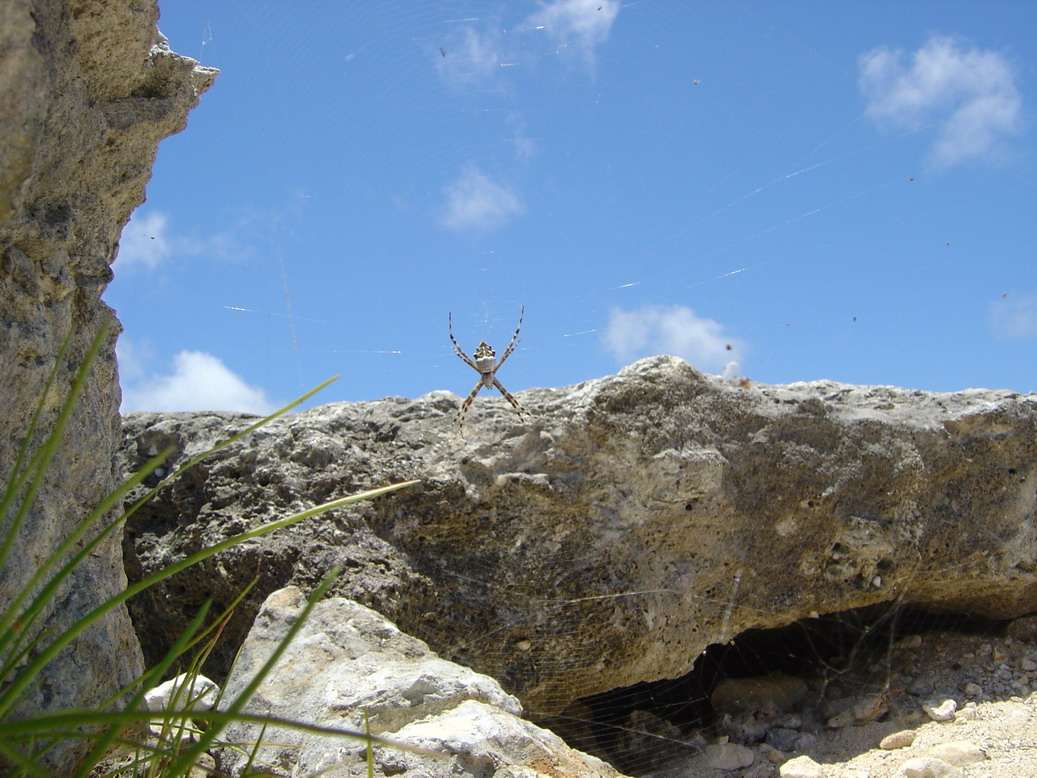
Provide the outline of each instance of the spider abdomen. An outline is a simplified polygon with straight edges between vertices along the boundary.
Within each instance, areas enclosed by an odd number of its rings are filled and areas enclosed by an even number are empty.
[[[478,370],[483,375],[483,384],[490,388],[493,384],[492,378],[497,362],[495,351],[483,340],[476,349],[473,355],[474,361]]]

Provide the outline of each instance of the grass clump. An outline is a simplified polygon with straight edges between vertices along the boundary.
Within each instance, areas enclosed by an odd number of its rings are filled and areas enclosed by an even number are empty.
[[[197,462],[296,407],[336,379],[329,379],[303,396],[184,464],[119,513],[112,510],[163,463],[170,452],[161,452],[104,499],[42,561],[34,573],[9,602],[0,603],[0,771],[15,776],[52,776],[48,756],[58,744],[73,740],[84,741],[85,756],[71,774],[79,778],[110,776],[187,776],[208,749],[220,744],[219,735],[226,725],[236,721],[283,726],[324,734],[338,734],[383,743],[368,733],[332,729],[242,713],[249,698],[282,655],[318,600],[325,594],[340,571],[332,568],[313,592],[304,611],[281,644],[244,691],[233,700],[222,700],[211,710],[193,710],[194,683],[237,601],[205,628],[210,604],[203,606],[162,660],[133,683],[95,708],[27,713],[20,708],[50,662],[82,633],[138,593],[192,565],[233,546],[329,511],[418,483],[407,481],[343,497],[268,523],[208,547],[127,587],[63,630],[47,629],[40,623],[77,567],[145,502]],[[94,338],[77,371],[51,429],[35,452],[30,444],[43,418],[44,399],[53,388],[72,341],[72,333],[65,339],[0,496],[0,572],[16,550],[16,542],[62,440],[62,436],[108,331],[104,327]],[[170,706],[160,711],[147,711],[143,696],[190,650],[199,647]],[[114,749],[123,755],[114,765],[110,757]]]

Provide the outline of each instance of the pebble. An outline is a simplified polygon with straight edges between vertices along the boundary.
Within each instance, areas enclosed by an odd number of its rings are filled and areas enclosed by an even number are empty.
[[[808,756],[804,755],[795,758],[782,765],[779,769],[779,775],[783,778],[828,778],[823,771],[820,765]]]
[[[959,778],[965,775],[959,768],[939,759],[931,757],[921,757],[909,760],[901,765],[896,774],[900,778]]]
[[[946,699],[941,701],[925,703],[922,707],[926,714],[934,721],[948,721],[952,719],[957,709],[957,703],[952,699]]]
[[[862,697],[855,701],[853,705],[827,720],[827,726],[831,728],[840,728],[854,725],[874,720],[886,712],[887,706],[881,694]]]
[[[1037,614],[1016,619],[1007,626],[1007,634],[1017,640],[1028,642],[1037,642]]]
[[[780,751],[791,751],[795,749],[797,742],[801,735],[799,731],[792,729],[780,727],[774,727],[768,730],[765,740],[767,744]]]
[[[913,730],[902,730],[886,736],[880,742],[880,748],[887,750],[891,750],[908,747],[912,745],[916,737],[916,732]]]
[[[811,733],[805,731],[797,742],[797,749],[806,750],[814,747],[818,741],[818,737]]]
[[[144,708],[150,711],[161,711],[175,708],[196,711],[204,711],[212,709],[215,705],[220,693],[219,685],[202,675],[182,674],[157,686],[144,694]]]
[[[906,691],[913,696],[924,696],[932,693],[933,689],[932,684],[926,680],[921,678],[918,678],[914,680],[907,686]]]
[[[752,749],[738,744],[728,742],[720,744],[711,744],[704,749],[704,756],[707,765],[712,768],[727,771],[738,770],[753,764],[755,755]]]
[[[958,766],[972,764],[986,760],[986,754],[976,745],[969,741],[952,741],[935,746],[928,750],[928,755],[941,760],[949,764]]]
[[[921,635],[917,634],[910,635],[902,639],[895,644],[895,648],[900,649],[913,649],[921,647],[923,641]]]
[[[964,690],[965,697],[974,698],[978,697],[982,695],[982,687],[978,684],[973,682],[965,683]]]

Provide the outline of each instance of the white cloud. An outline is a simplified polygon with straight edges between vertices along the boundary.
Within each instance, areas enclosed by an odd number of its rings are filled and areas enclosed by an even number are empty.
[[[506,119],[510,132],[509,136],[504,140],[511,144],[517,162],[523,167],[527,167],[537,154],[538,150],[535,141],[528,135],[526,123],[521,114],[510,110],[506,115]]]
[[[150,344],[146,341],[131,340],[122,334],[117,343],[117,354],[120,382],[124,385],[129,382],[134,382],[146,377],[147,365],[153,358],[154,352]]]
[[[1017,338],[1028,339],[1037,338],[1037,294],[1007,297],[998,301],[991,307],[990,324],[996,336],[1006,338]]]
[[[120,341],[119,350],[120,367],[124,378],[122,411],[234,411],[261,414],[269,413],[275,408],[262,389],[251,387],[231,371],[215,356],[202,352],[184,350],[174,357],[173,374],[125,381],[142,375],[142,367],[136,358],[137,354],[133,346]],[[124,362],[127,369],[122,369]]]
[[[172,249],[166,231],[169,219],[164,213],[157,211],[143,213],[135,211],[124,228],[121,236],[116,260],[119,264],[119,269],[138,267],[155,269],[171,255]]]
[[[444,46],[435,55],[437,72],[443,80],[456,85],[477,85],[484,86],[495,78],[500,70],[501,55],[495,42],[488,34],[481,33],[470,26],[459,29],[456,36],[444,42]]]
[[[115,262],[115,271],[131,271],[136,269],[155,270],[172,257],[181,258],[200,256],[236,261],[249,256],[250,250],[239,241],[238,235],[253,228],[257,216],[249,211],[242,211],[227,231],[201,236],[196,234],[180,235],[172,234],[169,215],[160,211],[143,211],[138,209],[131,216],[121,235]]]
[[[544,4],[540,10],[529,17],[526,23],[536,29],[542,28],[563,48],[569,48],[592,62],[594,49],[607,40],[613,23],[620,9],[619,0],[555,0]]]
[[[1021,102],[1012,67],[1000,53],[973,48],[965,49],[949,36],[933,35],[921,48],[911,54],[909,66],[904,64],[904,51],[878,47],[862,55],[859,62],[859,87],[867,99],[866,114],[877,121],[895,127],[916,130],[930,124],[935,125],[937,137],[932,154],[938,164],[951,165],[969,158],[986,156],[995,151],[1003,137],[1019,131]]]
[[[702,370],[719,371],[736,356],[744,352],[744,342],[725,334],[722,325],[713,320],[700,317],[690,308],[683,306],[646,305],[630,311],[615,309],[611,311],[609,324],[602,341],[619,361],[626,362],[632,359],[663,353],[681,357]]]
[[[509,188],[494,181],[473,165],[467,165],[457,180],[444,189],[448,201],[440,223],[449,229],[458,231],[467,229],[490,230],[501,226],[513,216],[523,212],[524,208],[518,196]]]

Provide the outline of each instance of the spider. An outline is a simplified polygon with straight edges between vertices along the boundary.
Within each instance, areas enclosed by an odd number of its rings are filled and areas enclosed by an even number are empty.
[[[456,423],[463,434],[463,425],[466,414],[479,391],[484,387],[489,388],[496,387],[520,415],[529,414],[495,376],[497,372],[519,343],[519,334],[523,322],[524,306],[520,312],[520,318],[516,329],[508,346],[498,361],[495,352],[485,341],[481,341],[475,350],[473,356],[469,357],[458,344],[452,332],[452,316],[448,312],[448,330],[455,354],[469,366],[480,374],[480,379],[462,404],[455,418]]]

